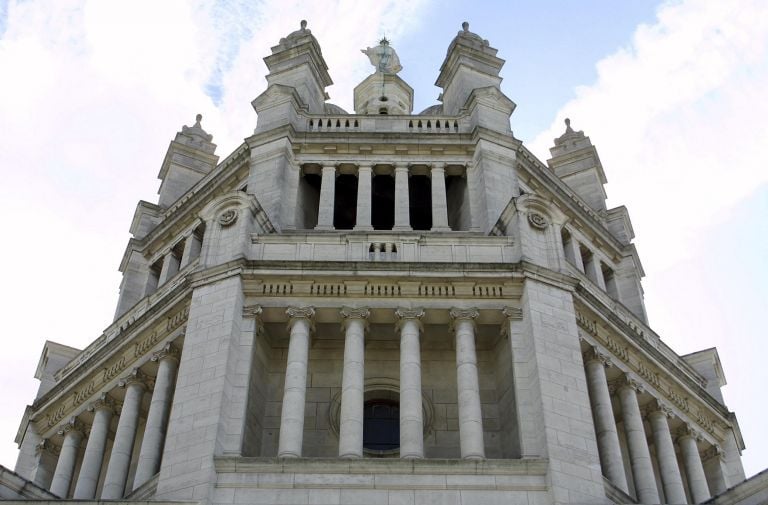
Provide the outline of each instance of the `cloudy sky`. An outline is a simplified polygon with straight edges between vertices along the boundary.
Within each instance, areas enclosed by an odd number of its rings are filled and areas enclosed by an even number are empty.
[[[511,120],[514,132],[544,161],[567,116],[596,143],[607,175],[609,204],[629,207],[646,273],[644,285],[651,326],[680,354],[717,345],[729,383],[724,389],[727,405],[737,413],[747,446],[743,458],[748,476],[768,466],[766,332],[761,316],[768,312],[768,155],[768,5],[762,0],[647,1],[643,0],[521,1],[392,0],[151,2],[0,0],[0,215],[4,215],[0,253],[0,334],[5,347],[0,358],[0,384],[4,388],[0,426],[0,464],[13,468],[17,454],[13,440],[25,405],[33,399],[38,382],[32,377],[45,339],[83,348],[111,322],[121,279],[117,270],[128,236],[127,232],[137,200],[156,201],[158,171],[170,139],[199,112],[223,158],[254,130],[256,118],[249,102],[265,89],[263,56],[304,18],[321,44],[335,84],[328,89],[333,102],[351,111],[352,88],[371,71],[360,50],[386,35],[397,50],[404,68],[400,75],[415,89],[416,111],[434,104],[439,91],[433,84],[448,44],[465,19],[506,58],[502,90],[519,105]]]

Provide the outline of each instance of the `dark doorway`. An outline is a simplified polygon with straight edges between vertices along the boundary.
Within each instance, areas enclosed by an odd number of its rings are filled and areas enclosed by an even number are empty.
[[[430,230],[432,226],[431,182],[428,176],[424,175],[412,175],[409,180],[410,225],[413,230]]]
[[[356,220],[357,192],[357,176],[349,174],[341,174],[336,178],[335,185],[334,220],[333,225],[336,230],[350,230],[354,227]]]
[[[395,185],[394,178],[389,175],[375,175],[372,179],[372,200],[371,219],[374,230],[391,230],[394,225],[394,202]]]

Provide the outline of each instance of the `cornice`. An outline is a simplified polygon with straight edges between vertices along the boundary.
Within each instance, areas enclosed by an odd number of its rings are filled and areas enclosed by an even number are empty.
[[[608,325],[608,332],[603,325],[600,329],[596,322],[588,318],[578,306],[576,307],[577,324],[589,337],[588,344],[601,346],[608,351],[614,362],[622,363],[623,367],[635,373],[650,385],[670,403],[674,405],[705,430],[713,435],[720,433],[730,418],[730,413],[727,408],[718,402],[699,384],[681,370],[681,364],[674,362],[648,342],[631,327],[579,286],[577,290],[577,301],[584,304]],[[716,425],[710,415],[721,418],[721,423]],[[710,410],[709,414],[702,407]]]
[[[525,169],[530,178],[522,180],[530,185],[531,178],[535,178],[538,185],[534,190],[538,191],[542,186],[551,193],[556,194],[565,207],[561,209],[573,218],[577,218],[584,222],[595,235],[599,238],[602,243],[609,245],[614,249],[613,256],[622,256],[627,246],[614,237],[611,233],[602,223],[599,214],[592,209],[548,168],[542,163],[524,146],[520,145],[518,151],[519,155],[518,160],[520,166]],[[527,167],[525,162],[532,164],[537,170],[531,170]],[[580,230],[584,232],[584,226]]]
[[[143,358],[151,359],[150,352],[156,344],[173,334],[186,320],[190,304],[182,302],[189,294],[189,284],[185,282],[180,284],[159,302],[142,314],[128,327],[82,358],[73,360],[74,364],[51,390],[33,402],[30,417],[38,424],[46,415],[48,419],[48,427],[72,413],[86,408],[89,400],[102,391],[104,386],[118,380],[118,375]],[[135,340],[159,321],[157,317],[170,312],[162,332],[155,331],[138,340]],[[129,349],[131,358],[126,358]],[[182,303],[181,308],[173,312]]]

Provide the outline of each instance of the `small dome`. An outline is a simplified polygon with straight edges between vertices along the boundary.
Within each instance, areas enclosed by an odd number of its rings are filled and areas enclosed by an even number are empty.
[[[324,103],[324,111],[326,114],[339,115],[348,115],[348,112],[347,112],[339,106],[331,103]]]
[[[443,104],[435,104],[423,110],[419,115],[426,116],[435,116],[443,114]]]

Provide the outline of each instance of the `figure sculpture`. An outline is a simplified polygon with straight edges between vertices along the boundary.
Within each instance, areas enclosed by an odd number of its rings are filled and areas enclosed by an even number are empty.
[[[395,74],[402,70],[397,54],[393,48],[389,45],[389,41],[384,37],[378,46],[371,48],[361,49],[361,52],[368,56],[371,64],[375,67],[377,72]]]

